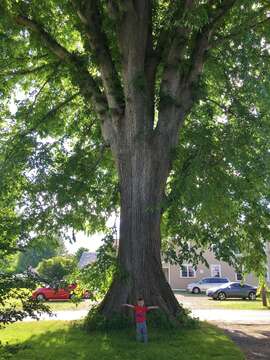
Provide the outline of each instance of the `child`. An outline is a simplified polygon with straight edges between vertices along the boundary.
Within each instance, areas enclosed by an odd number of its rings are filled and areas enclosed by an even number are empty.
[[[131,308],[134,309],[135,313],[136,329],[136,335],[137,341],[142,341],[145,343],[149,342],[148,341],[147,331],[146,320],[146,313],[150,310],[160,308],[157,306],[145,306],[143,298],[138,298],[137,303],[137,305],[126,304],[122,304],[122,306],[126,306]]]

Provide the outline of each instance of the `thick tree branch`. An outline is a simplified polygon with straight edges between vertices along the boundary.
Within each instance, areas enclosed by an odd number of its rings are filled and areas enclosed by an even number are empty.
[[[101,127],[103,136],[107,144],[111,146],[113,151],[115,152],[115,143],[117,140],[117,127],[113,121],[109,110],[107,101],[106,99],[100,90],[96,82],[90,74],[86,64],[81,59],[81,58],[71,53],[57,42],[49,33],[44,30],[42,26],[35,21],[22,16],[16,16],[15,20],[18,24],[23,26],[37,34],[46,47],[50,49],[53,54],[62,61],[71,67],[70,71],[74,84],[80,88],[80,92],[85,99],[87,104],[90,100],[101,121]]]
[[[57,42],[48,32],[46,32],[40,24],[33,20],[23,16],[16,16],[14,20],[19,25],[23,26],[37,34],[46,47],[50,49],[53,54],[62,61],[70,66],[71,66],[71,74],[75,85],[78,86],[82,95],[85,99],[87,104],[90,101],[93,105],[101,121],[102,132],[105,140],[107,142],[112,146],[116,140],[117,134],[117,129],[111,119],[111,115],[109,111],[107,101],[106,99],[100,90],[96,82],[90,74],[87,67],[81,59],[81,58],[71,53]]]
[[[107,4],[109,12],[110,15],[112,19],[116,20],[120,20],[119,19],[121,15],[120,5],[120,1],[118,2],[117,2],[113,0],[107,0]]]
[[[177,10],[176,5],[173,1],[168,6],[167,14],[174,13],[171,24],[166,24],[166,30],[162,30],[157,41],[157,45],[155,51],[156,57],[160,59],[164,55],[165,64],[166,66],[172,62],[173,56],[177,64],[181,58],[181,45],[183,45],[183,38],[188,32],[186,28],[181,25],[174,29],[173,22],[178,21],[184,18],[187,12],[193,8],[194,4],[194,0],[185,0],[182,10]],[[175,58],[175,54],[177,53],[178,59]],[[168,39],[173,39],[169,42]]]
[[[151,1],[149,0],[138,1],[132,0],[127,0],[124,5],[125,6],[125,10],[119,33],[119,42],[122,54],[123,74],[126,79],[132,81],[135,74],[143,73],[145,64],[147,50],[148,40],[149,22],[151,18]]]
[[[176,98],[178,89],[181,75],[179,68],[180,64],[183,59],[188,43],[191,31],[191,29],[189,29],[182,24],[174,29],[173,23],[167,31],[162,32],[158,41],[157,48],[157,54],[160,58],[164,57],[165,66],[160,91],[161,104],[164,96],[167,98],[170,97],[173,102]],[[170,12],[174,11],[173,21],[179,20],[179,22],[185,17],[187,12],[192,10],[195,4],[194,0],[186,0],[184,3],[183,10],[175,9],[175,4],[172,2],[169,7]],[[168,42],[168,38],[172,38],[171,42]],[[171,33],[173,30],[173,34]]]
[[[48,68],[55,65],[58,66],[59,64],[59,62],[55,62],[53,63],[47,63],[34,67],[27,68],[23,69],[14,70],[6,72],[0,73],[0,75],[9,76],[19,76],[28,75],[39,72],[40,71]],[[5,68],[7,68],[7,66],[5,63]]]
[[[24,16],[19,15],[15,17],[15,19],[16,23],[23,26],[32,31],[40,36],[47,47],[60,59],[65,61],[69,61],[71,63],[73,60],[73,55],[70,53],[46,32],[42,27],[42,26],[35,21],[31,19]]]
[[[215,10],[210,16],[209,22],[197,35],[195,39],[191,55],[191,66],[186,78],[187,83],[191,85],[195,83],[200,75],[201,74],[207,51],[210,49],[211,45],[210,41],[214,32],[218,27],[226,15],[231,9],[233,7],[237,0],[222,0]]]
[[[177,66],[181,58],[182,52],[189,45],[190,31],[185,28],[179,28],[181,31],[182,41],[176,41],[172,44],[168,58],[166,68],[164,72],[160,93],[160,109],[158,125],[156,130],[157,136],[160,133],[166,133],[168,137],[173,138],[172,144],[176,144],[178,131],[187,113],[191,107],[194,101],[193,96],[193,91],[200,77],[207,52],[210,47],[210,40],[213,33],[223,20],[225,16],[233,6],[237,0],[224,0],[210,10],[208,23],[193,36],[192,46],[188,71],[180,72]],[[185,2],[191,7],[193,2]]]
[[[100,67],[102,80],[104,87],[110,110],[119,114],[122,114],[123,110],[123,95],[120,80],[111,56],[106,35],[102,29],[102,22],[100,10],[97,1],[93,0],[84,1],[78,0],[71,0],[76,10],[79,17],[85,28],[86,35],[88,39],[91,49]]]
[[[71,53],[57,42],[49,33],[45,31],[41,25],[35,21],[24,16],[16,16],[15,19],[16,23],[23,26],[37,34],[44,43],[46,47],[50,49],[53,54],[62,61],[70,65],[74,68],[76,72],[76,76],[74,76],[75,81],[79,87],[81,91],[83,96],[89,101],[90,100],[94,102],[94,105],[99,115],[102,116],[107,112],[107,106],[106,101],[103,96],[99,89],[94,80],[89,73],[86,66],[85,67],[80,58]]]

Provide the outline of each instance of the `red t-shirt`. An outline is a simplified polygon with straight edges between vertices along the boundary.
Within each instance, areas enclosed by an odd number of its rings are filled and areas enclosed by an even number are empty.
[[[148,307],[144,306],[140,306],[136,305],[134,306],[135,316],[136,323],[142,323],[146,321],[146,312],[148,311]]]

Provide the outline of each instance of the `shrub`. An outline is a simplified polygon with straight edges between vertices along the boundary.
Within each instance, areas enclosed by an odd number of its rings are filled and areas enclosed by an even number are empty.
[[[96,307],[92,307],[84,321],[84,326],[87,331],[104,330],[115,330],[124,329],[132,326],[133,323],[132,318],[124,314],[120,314],[116,313],[115,314],[111,314],[110,318],[106,318],[104,315],[100,314],[98,310],[98,306],[94,306]]]
[[[45,279],[51,284],[59,284],[62,280],[73,272],[76,266],[75,260],[71,257],[63,256],[56,256],[58,257],[53,257],[49,259],[44,260],[40,262],[37,268],[37,271],[41,277]]]
[[[39,315],[43,312],[51,313],[50,309],[45,305],[37,301],[30,298],[31,291],[35,289],[37,285],[36,279],[32,278],[30,274],[26,274],[23,278],[17,276],[13,274],[8,273],[6,274],[1,274],[0,281],[0,328],[6,325],[18,321],[22,321],[26,317],[30,317],[34,319],[38,319]]]

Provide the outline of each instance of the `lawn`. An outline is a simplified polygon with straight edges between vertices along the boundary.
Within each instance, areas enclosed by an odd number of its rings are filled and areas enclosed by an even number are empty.
[[[207,360],[211,359],[226,360],[244,360],[244,355],[228,337],[219,329],[203,322],[199,329],[185,329],[174,331],[150,329],[149,334],[150,341],[147,345],[138,343],[134,339],[134,333],[133,329],[123,331],[99,332],[86,333],[81,327],[80,322],[46,321],[32,322],[13,324],[4,329],[0,330],[0,337],[3,345],[8,342],[7,348],[0,348],[0,358],[4,359],[35,360],[33,359],[46,360],[74,359],[83,360],[89,359],[96,360],[179,360]]]
[[[77,304],[71,301],[72,300],[67,300],[63,301],[62,300],[58,301],[47,301],[43,303],[47,305],[48,305],[52,311],[59,311],[70,310],[74,311],[79,310],[85,310],[90,309],[91,305],[91,301],[89,300],[83,300],[77,303]],[[6,303],[6,306],[12,305],[16,305],[17,310],[18,309],[22,309],[21,308],[19,301],[10,299],[8,303]],[[0,304],[0,308],[4,308],[1,306]]]
[[[74,303],[69,300],[65,301],[49,301],[44,303],[50,307],[52,311],[59,311],[70,310],[74,311],[79,310],[85,310],[90,309],[91,304],[90,300],[85,300],[81,301],[77,304]]]
[[[213,308],[231,309],[234,310],[269,310],[270,308],[270,307],[263,307],[262,305],[262,301],[261,299],[257,299],[253,301],[238,299],[228,300],[228,299],[224,301],[217,301],[210,299],[212,309]]]

